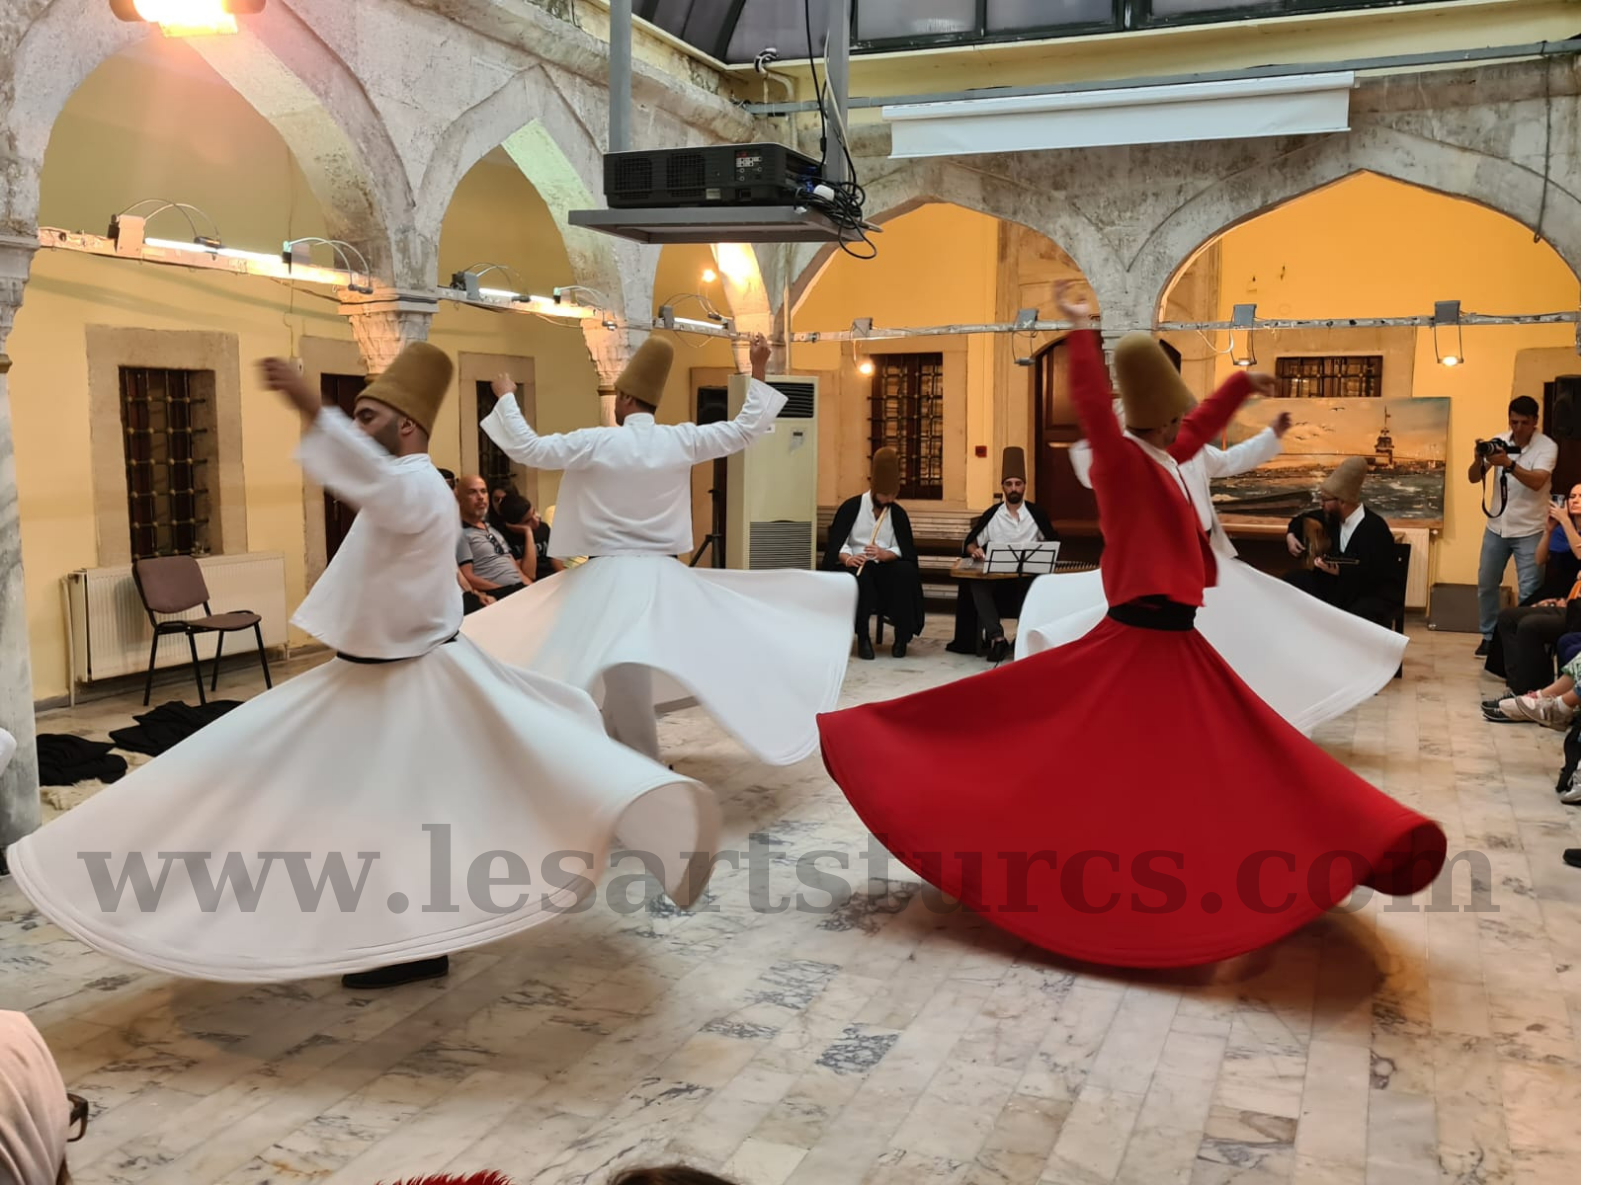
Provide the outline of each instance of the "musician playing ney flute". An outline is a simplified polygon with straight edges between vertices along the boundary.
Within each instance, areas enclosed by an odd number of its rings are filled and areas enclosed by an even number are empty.
[[[871,485],[866,492],[841,504],[832,522],[824,564],[827,569],[850,571],[856,575],[858,587],[856,626],[859,658],[873,659],[875,654],[869,627],[872,616],[881,615],[894,627],[893,656],[904,657],[910,640],[923,630],[924,600],[913,533],[907,512],[895,501],[901,489],[901,463],[896,449],[884,446],[873,455]]]

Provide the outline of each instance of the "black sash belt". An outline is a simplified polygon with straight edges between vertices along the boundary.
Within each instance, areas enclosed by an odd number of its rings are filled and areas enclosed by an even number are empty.
[[[1193,606],[1179,604],[1162,595],[1141,597],[1126,604],[1111,606],[1108,611],[1109,616],[1120,623],[1134,627],[1166,631],[1184,631],[1193,629],[1197,609]]]
[[[424,656],[419,655],[402,658],[375,658],[355,656],[341,652],[336,652],[336,657],[341,660],[360,665],[382,665],[407,661]],[[447,645],[457,640],[459,634],[459,630],[439,645]],[[439,647],[435,646],[424,652],[424,655]]]

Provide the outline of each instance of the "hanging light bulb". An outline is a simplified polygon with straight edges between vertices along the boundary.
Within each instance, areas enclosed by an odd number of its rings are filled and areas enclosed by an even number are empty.
[[[1464,362],[1464,338],[1460,323],[1460,301],[1450,301],[1448,302],[1436,302],[1433,326],[1433,337],[1437,362],[1442,366],[1449,368],[1457,367]],[[1440,350],[1439,325],[1452,325],[1456,328],[1455,347],[1454,351]]]
[[[713,268],[708,267],[703,270],[701,274],[701,280],[702,284],[709,285],[716,283],[719,278],[718,272]]]
[[[869,357],[860,361],[857,366],[858,372],[863,376],[869,377],[875,374],[875,363],[873,359]]]
[[[235,14],[254,14],[262,11],[266,0],[111,0],[112,14],[124,21],[141,21],[158,25],[165,36],[172,37],[202,36],[238,32],[238,25]]]

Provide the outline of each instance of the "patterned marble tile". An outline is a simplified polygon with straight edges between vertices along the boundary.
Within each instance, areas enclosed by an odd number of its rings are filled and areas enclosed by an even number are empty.
[[[1413,903],[1366,896],[1256,955],[1185,973],[1116,972],[1059,961],[946,904],[871,843],[816,759],[777,771],[752,762],[697,709],[662,720],[662,748],[679,769],[709,782],[723,800],[726,849],[752,855],[717,871],[712,898],[685,915],[646,889],[627,913],[595,909],[455,958],[448,978],[384,994],[346,994],[333,979],[254,988],[175,980],[119,964],[65,937],[0,880],[0,997],[30,1012],[94,1113],[88,1136],[71,1150],[82,1183],[374,1182],[432,1170],[502,1169],[519,1182],[590,1183],[637,1162],[684,1161],[752,1183],[1577,1182],[1581,995],[1579,875],[1558,862],[1561,847],[1578,843],[1576,817],[1551,792],[1561,739],[1542,730],[1486,726],[1475,710],[1487,688],[1465,638],[1417,632],[1403,680],[1317,734],[1330,753],[1441,821],[1458,849],[1482,855]],[[957,678],[985,666],[940,653],[950,619],[936,616],[907,659],[851,664],[845,701],[872,701]],[[832,911],[768,910],[761,896],[793,897],[799,858],[820,849],[852,855]],[[100,733],[128,722],[129,703],[115,698],[43,717],[44,730]],[[247,697],[256,684],[243,672],[223,692]],[[53,798],[70,807],[94,787]]]

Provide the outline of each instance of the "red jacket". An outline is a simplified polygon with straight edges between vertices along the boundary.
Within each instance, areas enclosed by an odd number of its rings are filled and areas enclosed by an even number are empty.
[[[1162,595],[1180,604],[1201,606],[1204,589],[1216,583],[1215,559],[1197,515],[1178,481],[1148,452],[1123,434],[1114,412],[1112,394],[1098,334],[1087,330],[1068,334],[1069,382],[1079,421],[1093,449],[1090,478],[1100,502],[1100,523],[1106,546],[1100,563],[1105,594],[1109,605],[1123,604],[1145,596]],[[1187,461],[1224,430],[1231,416],[1253,392],[1247,374],[1237,371],[1213,395],[1184,419],[1180,433],[1168,452],[1178,462]]]

